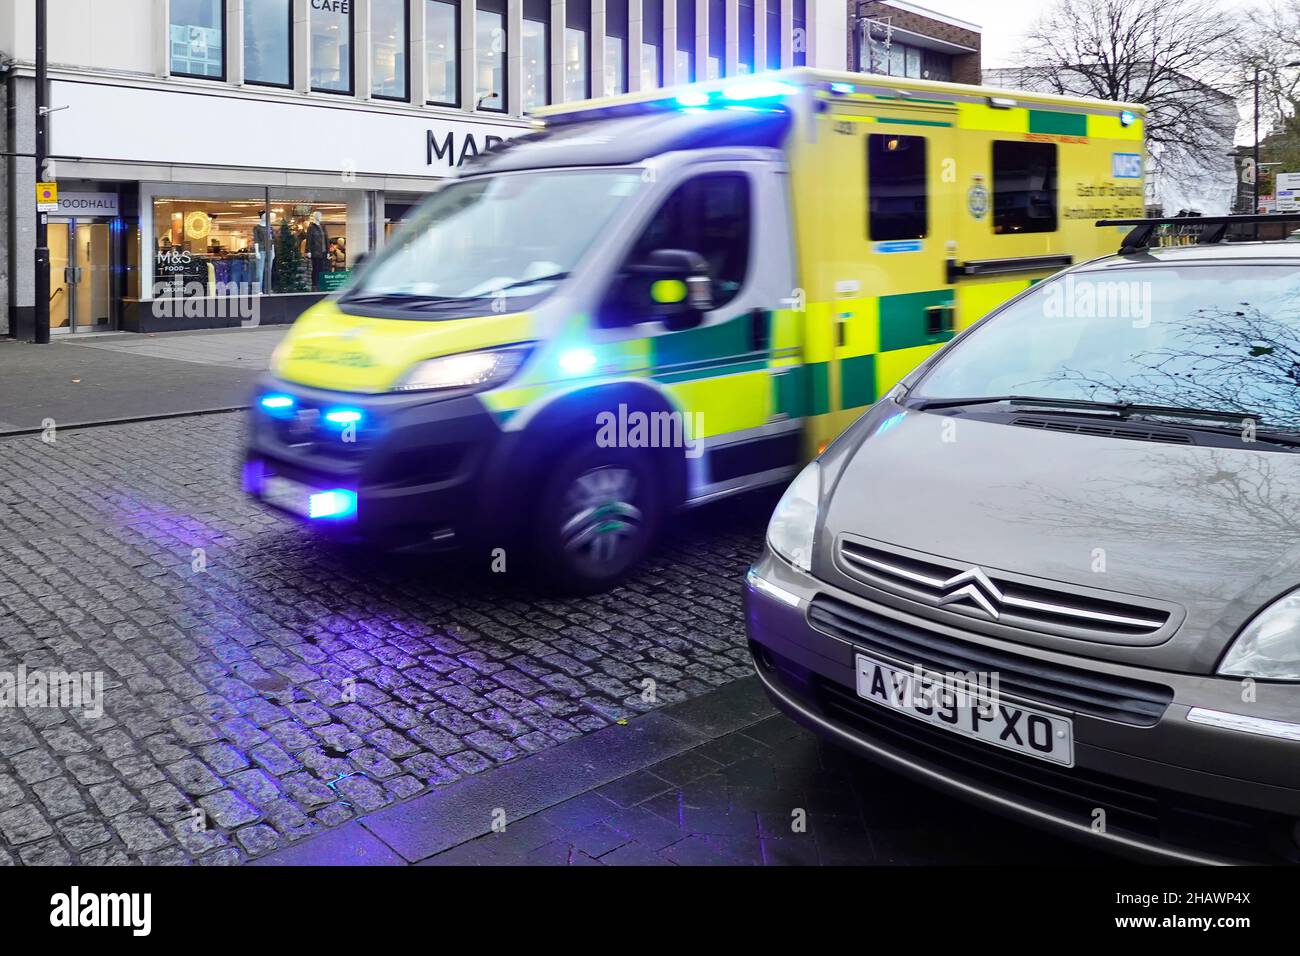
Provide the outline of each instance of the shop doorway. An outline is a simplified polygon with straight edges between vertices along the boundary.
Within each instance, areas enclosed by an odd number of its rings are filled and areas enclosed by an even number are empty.
[[[88,219],[52,219],[48,228],[50,255],[50,325],[52,333],[68,333],[82,331],[104,331],[112,328],[112,307],[111,280],[115,263],[110,221]]]

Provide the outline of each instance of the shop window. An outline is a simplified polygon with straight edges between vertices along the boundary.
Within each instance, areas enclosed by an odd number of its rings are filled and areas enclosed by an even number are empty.
[[[251,84],[284,87],[292,86],[292,0],[245,0],[243,11],[244,47],[244,79]]]
[[[923,137],[888,134],[872,134],[867,137],[868,236],[873,241],[905,240],[922,238],[927,235],[926,142]]]
[[[604,84],[603,95],[618,95],[628,91],[628,6],[626,0],[607,0],[606,7],[604,46]]]
[[[271,290],[267,275],[274,256],[264,197],[240,200],[213,200],[198,198],[158,198],[153,202],[153,298],[258,294]]]
[[[458,105],[458,55],[459,9],[458,4],[441,0],[427,0],[426,18],[426,43],[428,70],[428,103],[442,105]]]
[[[311,57],[311,88],[316,91],[351,94],[353,90],[353,13],[351,0],[313,0],[310,9]]]
[[[642,9],[642,41],[639,60],[640,86],[641,90],[650,90],[663,86],[662,36],[662,0],[643,0]]]
[[[1057,230],[1057,144],[1010,141],[994,141],[992,145],[993,231],[997,234],[1052,232]]]
[[[696,81],[695,60],[695,43],[696,39],[695,20],[695,0],[673,0],[677,6],[677,47],[674,52],[675,70],[675,82],[679,84]]]
[[[792,16],[792,66],[807,66],[807,55],[806,0],[789,0],[793,3]]]
[[[749,179],[742,173],[712,173],[696,177],[677,187],[656,214],[638,240],[629,258],[630,263],[643,261],[654,251],[662,249],[681,249],[699,253],[709,262],[715,308],[723,306],[735,298],[743,286],[749,265],[751,225]]]
[[[172,0],[170,7],[169,42],[170,71],[173,75],[225,79],[225,51],[224,40],[225,0]]]
[[[525,18],[522,22],[521,42],[523,110],[527,112],[549,103],[549,34],[548,23],[543,19]]]
[[[475,12],[476,108],[499,112],[507,110],[505,67],[507,40],[504,10],[491,9],[481,0]]]
[[[329,292],[341,287],[351,275],[351,254],[348,239],[348,203],[342,199],[334,201],[292,196],[281,198],[272,196],[271,214],[274,225],[275,261],[272,271],[273,292],[280,293]]]
[[[408,97],[407,51],[409,30],[406,0],[371,0],[371,32],[372,93],[376,98],[402,100]]]
[[[566,103],[587,99],[590,95],[590,75],[589,71],[590,45],[589,29],[590,21],[590,4],[585,0],[572,0],[565,5],[565,33],[564,96]]]
[[[782,68],[781,51],[781,17],[780,4],[790,0],[767,0],[766,9],[767,26],[766,39],[766,56],[765,69],[771,70]]]
[[[738,72],[742,74],[754,73],[755,67],[755,19],[754,0],[739,0],[738,7],[738,38],[739,42],[738,59]]]

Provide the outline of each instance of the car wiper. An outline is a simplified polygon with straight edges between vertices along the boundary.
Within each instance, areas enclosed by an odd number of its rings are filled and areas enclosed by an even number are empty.
[[[410,306],[422,303],[434,303],[452,301],[446,297],[411,293],[384,292],[378,293],[344,295],[340,301],[351,304],[364,305]]]
[[[522,279],[499,287],[478,297],[487,298],[504,291],[549,281],[558,281],[568,277],[571,272],[563,271],[545,275]]]
[[[1033,396],[1009,395],[985,396],[927,399],[923,398],[908,406],[917,410],[927,410],[1004,403],[1036,406],[1121,412],[1128,407],[1128,403],[1120,402],[1106,402],[1078,399],[1061,399]]]
[[[1040,407],[1049,407],[1109,412],[1125,418],[1135,414],[1163,415],[1174,417],[1220,419],[1241,422],[1244,418],[1262,422],[1262,416],[1254,412],[1212,409],[1131,402],[1127,400],[1105,401],[1012,395],[931,399],[922,399],[910,407],[920,410],[973,406],[1002,403]]]

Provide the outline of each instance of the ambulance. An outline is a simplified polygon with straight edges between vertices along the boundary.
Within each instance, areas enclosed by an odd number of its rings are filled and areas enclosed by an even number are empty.
[[[901,378],[983,314],[1057,270],[1113,251],[1117,235],[1095,221],[1143,215],[1143,108],[1137,105],[870,75],[795,69],[541,109],[533,130],[479,157],[434,192],[343,291],[305,311],[282,341],[254,396],[243,478],[245,490],[269,506],[336,534],[401,549],[468,547],[502,565],[524,544],[536,567],[563,589],[591,592],[614,584],[645,555],[667,520],[684,509],[787,480]]]

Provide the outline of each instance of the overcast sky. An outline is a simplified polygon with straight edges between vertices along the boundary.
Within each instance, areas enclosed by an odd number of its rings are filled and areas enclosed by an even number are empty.
[[[979,25],[983,28],[982,65],[988,67],[1015,65],[1015,59],[1024,31],[1049,7],[1049,0],[910,0],[916,4]],[[1226,13],[1230,14],[1255,5],[1254,0],[1218,0],[1220,8]]]

